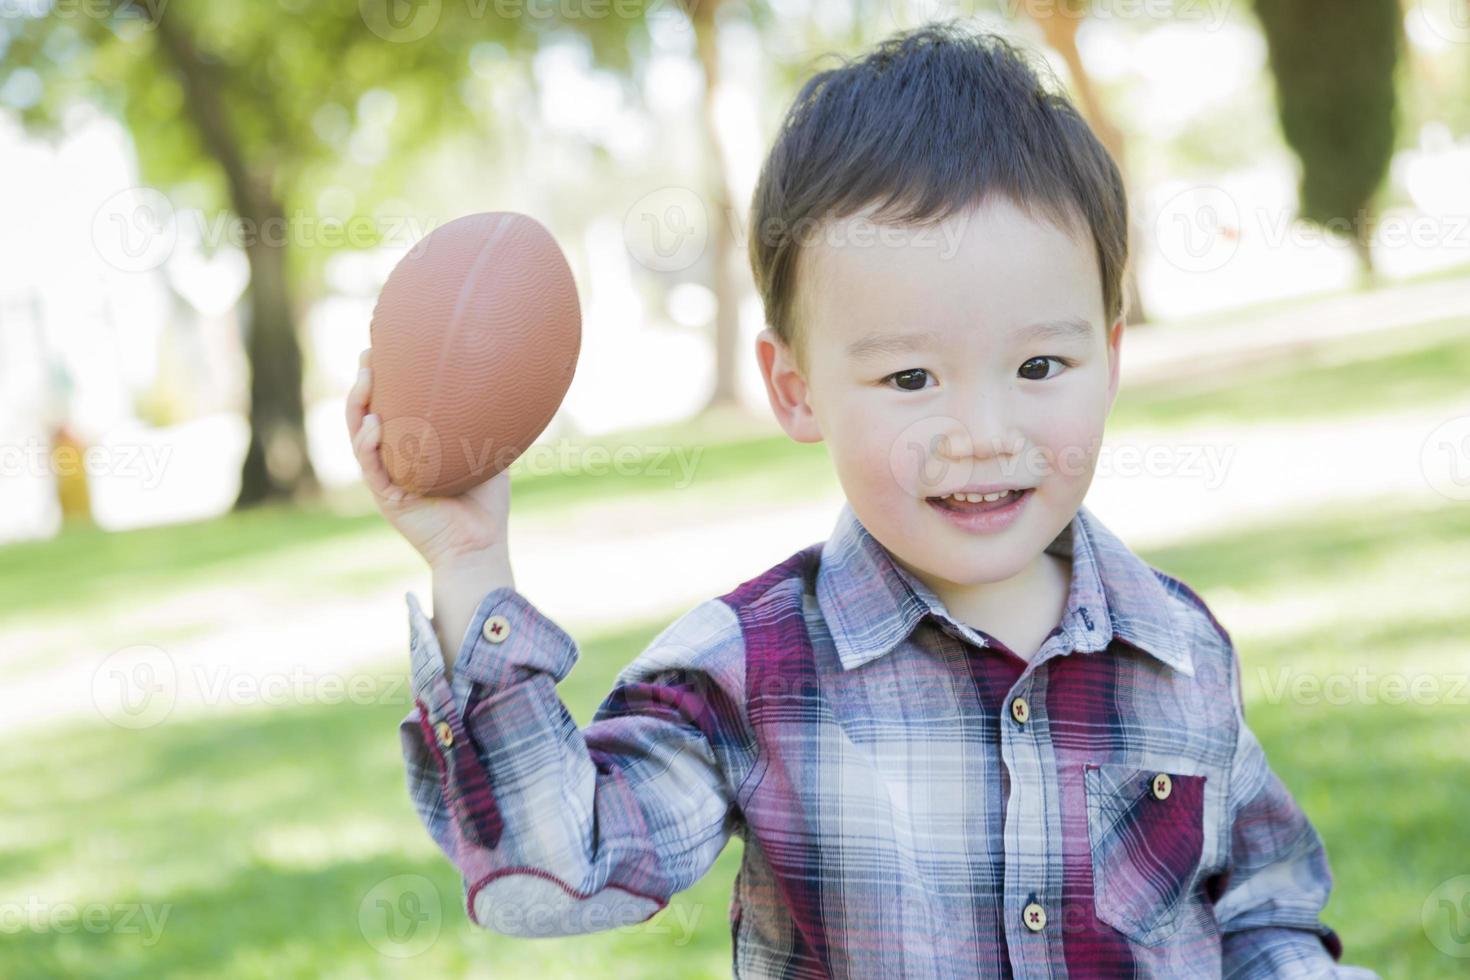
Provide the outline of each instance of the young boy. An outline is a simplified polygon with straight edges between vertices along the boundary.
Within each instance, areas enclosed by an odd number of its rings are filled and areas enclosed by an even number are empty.
[[[826,442],[847,498],[831,535],[681,616],[623,671],[590,725],[579,731],[555,692],[578,658],[577,643],[514,589],[505,539],[508,474],[450,501],[405,497],[382,474],[364,380],[349,399],[349,424],[365,474],[385,513],[425,555],[434,571],[434,623],[408,593],[415,705],[400,727],[412,800],[431,835],[464,876],[468,916],[483,928],[518,936],[568,935],[642,922],[699,879],[736,834],[745,854],[729,909],[735,974],[754,977],[1374,976],[1339,964],[1341,940],[1318,916],[1332,884],[1323,842],[1266,761],[1242,714],[1240,666],[1229,635],[1189,586],[1144,564],[1082,504],[1118,385],[1126,243],[1126,194],[1114,163],[1064,96],[1045,90],[1023,56],[1005,41],[942,24],[893,37],[864,58],[812,77],[797,97],[764,166],[751,213],[750,255],[768,319],[756,350],[775,416],[794,440]]]

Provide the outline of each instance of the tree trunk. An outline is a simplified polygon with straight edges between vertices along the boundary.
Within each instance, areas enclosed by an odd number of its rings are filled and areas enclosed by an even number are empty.
[[[251,269],[245,347],[250,374],[250,439],[241,474],[241,487],[234,505],[237,510],[275,498],[314,498],[321,490],[311,464],[303,425],[302,360],[286,273],[287,230],[282,209],[273,202],[246,249]]]
[[[301,354],[286,272],[286,251],[292,238],[268,169],[253,169],[245,159],[226,113],[216,76],[223,68],[202,58],[187,27],[177,16],[158,17],[153,20],[162,53],[181,78],[187,114],[207,151],[221,166],[236,214],[245,222],[246,252],[252,275],[246,297],[249,312],[246,323],[245,350],[251,379],[250,440],[241,474],[241,487],[234,506],[238,509],[271,499],[314,496],[321,491],[307,452],[304,424]]]
[[[1356,277],[1356,287],[1360,289],[1371,289],[1377,285],[1377,273],[1371,249],[1372,233],[1377,224],[1373,208],[1364,208],[1365,219],[1360,223],[1354,223],[1348,233],[1349,242],[1352,247],[1357,262]]]
[[[1076,35],[1086,9],[1080,5],[1060,10],[1055,0],[1026,0],[1025,11],[1041,28],[1049,46],[1062,55],[1071,75],[1082,113],[1098,137],[1117,163],[1126,185],[1128,181],[1125,141],[1121,132],[1111,121],[1087,73],[1076,44]],[[1123,285],[1126,322],[1130,325],[1146,322],[1147,318],[1138,286],[1136,262],[1130,254]],[[1136,252],[1139,236],[1131,205],[1128,213],[1130,253]]]
[[[715,347],[715,385],[703,411],[737,405],[740,326],[738,283],[733,266],[735,255],[731,200],[727,174],[715,118],[715,95],[719,77],[719,50],[715,18],[721,0],[687,0],[687,8],[694,28],[697,52],[704,78],[702,120],[706,146],[705,183],[709,217],[709,240],[713,270],[711,286],[716,298]]]

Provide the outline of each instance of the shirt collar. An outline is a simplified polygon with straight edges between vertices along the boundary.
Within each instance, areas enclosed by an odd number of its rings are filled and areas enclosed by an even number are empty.
[[[1190,631],[1158,576],[1083,505],[1045,550],[1072,558],[1072,578],[1067,607],[1061,621],[1073,648],[1085,654],[1105,650],[1116,637],[1189,676],[1194,673],[1187,642]],[[899,565],[858,519],[849,502],[844,501],[833,534],[823,543],[815,595],[831,632],[843,670],[851,669],[887,653],[907,637],[926,615],[933,615],[963,631],[968,628],[953,619],[937,595],[920,580]]]

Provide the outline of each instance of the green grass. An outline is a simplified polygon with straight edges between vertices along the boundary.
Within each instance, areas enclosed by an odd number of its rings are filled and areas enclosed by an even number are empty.
[[[0,975],[8,977],[347,977],[366,976],[729,977],[728,901],[741,850],[734,840],[709,874],[648,924],[580,937],[526,941],[478,931],[465,918],[460,880],[415,818],[405,792],[395,725],[408,708],[404,693],[390,691],[386,703],[304,705],[183,719],[138,732],[97,726],[67,727],[0,759],[0,876],[10,903],[32,895],[51,903],[92,904],[121,925],[123,910],[144,902],[165,919],[160,942],[145,947],[146,932],[20,929],[0,942]],[[1421,908],[1439,883],[1465,872],[1464,815],[1470,808],[1463,753],[1470,742],[1470,709],[1447,688],[1432,702],[1271,700],[1265,679],[1278,670],[1321,677],[1359,667],[1446,679],[1465,673],[1463,639],[1470,631],[1470,513],[1455,504],[1425,511],[1381,500],[1366,522],[1359,507],[1345,507],[1253,530],[1142,553],[1147,561],[1190,582],[1225,620],[1246,666],[1247,717],[1276,769],[1308,812],[1326,843],[1337,883],[1323,918],[1343,936],[1349,960],[1393,977],[1453,976],[1461,965],[1430,946],[1420,923]],[[380,956],[359,925],[359,906],[383,882],[404,874],[419,876],[439,898],[438,936],[425,953],[400,961]],[[646,621],[616,632],[579,638],[580,661],[559,690],[578,724],[586,724],[617,673],[664,624]]]
[[[1274,420],[1323,420],[1419,407],[1464,398],[1470,389],[1470,321],[1459,319],[1420,324],[1394,340],[1404,347],[1380,354],[1373,342],[1360,339],[1280,355],[1267,363],[1202,377],[1192,373],[1179,379],[1129,387],[1119,393],[1108,425],[1115,428],[1235,425]]]
[[[466,920],[460,882],[412,812],[405,788],[396,725],[408,709],[407,693],[383,687],[383,703],[305,705],[286,710],[248,710],[132,731],[91,725],[49,734],[46,750],[8,753],[0,764],[0,872],[8,903],[30,895],[51,903],[104,908],[124,928],[123,910],[146,903],[164,923],[158,942],[147,932],[21,929],[0,942],[0,977],[278,977],[603,975],[615,963],[617,976],[728,976],[728,938],[723,925],[740,848],[737,840],[708,878],[680,896],[652,922],[573,941],[522,942],[476,930]],[[359,923],[359,904],[382,882],[404,874],[421,876],[439,897],[438,938],[426,952],[400,962],[380,955]],[[617,668],[644,647],[661,623],[644,623],[624,632],[588,639],[581,663],[561,689],[580,724],[586,724]]]
[[[1439,884],[1469,871],[1463,815],[1470,811],[1470,783],[1465,778],[1466,747],[1470,745],[1470,686],[1464,647],[1470,616],[1462,597],[1470,592],[1470,510],[1457,504],[1422,510],[1384,499],[1333,508],[1309,521],[1289,522],[1143,554],[1147,561],[1191,584],[1219,614],[1211,595],[1226,596],[1245,613],[1223,624],[1233,635],[1243,663],[1248,719],[1276,769],[1324,837],[1336,882],[1323,918],[1344,937],[1346,960],[1374,967],[1385,977],[1463,976],[1464,963],[1440,952],[1427,940],[1420,914]],[[1300,622],[1271,624],[1272,610],[1297,611]],[[1253,623],[1247,612],[1256,608],[1265,624]]]

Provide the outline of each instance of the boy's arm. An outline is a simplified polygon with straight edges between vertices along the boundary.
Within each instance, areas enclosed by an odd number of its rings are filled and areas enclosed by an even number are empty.
[[[1229,785],[1230,853],[1228,866],[1209,882],[1222,941],[1222,975],[1226,978],[1267,977],[1300,977],[1375,978],[1373,971],[1339,963],[1343,946],[1337,933],[1318,918],[1333,884],[1323,841],[1270,764],[1244,716],[1239,660],[1233,649],[1238,738]]]
[[[590,932],[645,921],[709,869],[738,825],[738,808],[717,746],[745,745],[743,706],[696,665],[697,658],[719,658],[719,643],[739,642],[738,621],[717,599],[703,603],[669,627],[624,671],[586,729],[579,729],[555,691],[578,657],[577,643],[511,586],[499,585],[483,596],[468,622],[450,677],[434,629],[412,593],[408,593],[415,706],[399,725],[409,793],[423,824],[461,873],[469,918],[480,927],[514,936],[549,936]]]

